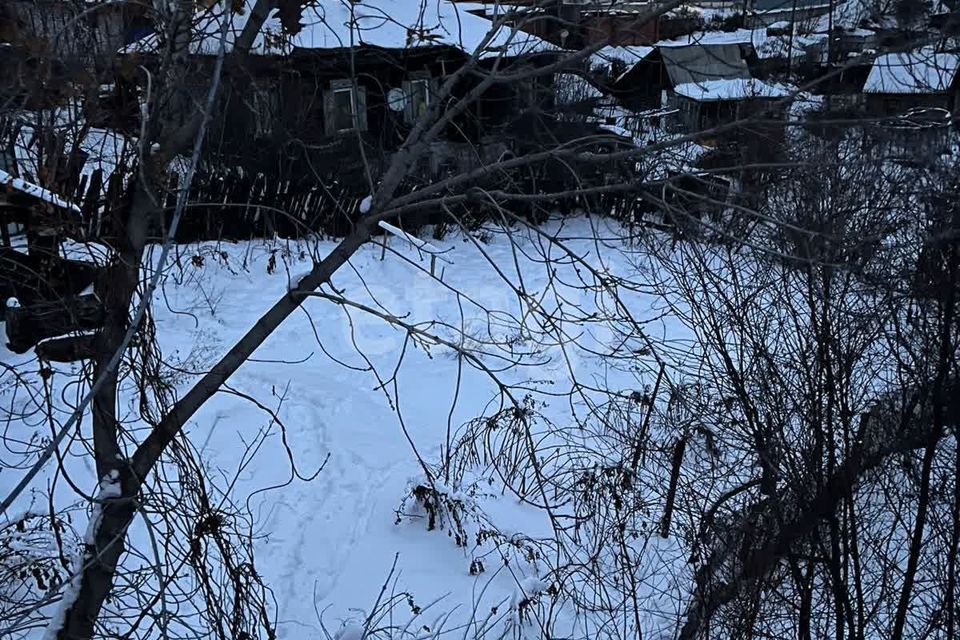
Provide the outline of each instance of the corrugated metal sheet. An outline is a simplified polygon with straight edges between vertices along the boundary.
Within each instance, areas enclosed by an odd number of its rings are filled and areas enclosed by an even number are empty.
[[[741,45],[736,44],[698,46],[684,47],[665,47],[660,49],[668,75],[673,86],[691,83],[699,83],[723,79],[749,79],[751,75],[743,55]]]

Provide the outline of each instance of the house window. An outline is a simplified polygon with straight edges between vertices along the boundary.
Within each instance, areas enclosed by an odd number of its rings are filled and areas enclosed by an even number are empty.
[[[256,137],[265,137],[271,135],[274,123],[277,117],[278,107],[275,89],[262,89],[251,92],[251,98],[248,104],[252,121],[252,131]]]
[[[411,109],[411,117],[415,120],[424,115],[430,103],[430,84],[428,79],[417,79],[410,82],[410,93],[409,97]]]
[[[425,114],[432,101],[435,90],[434,80],[424,73],[415,73],[411,79],[404,82],[403,87],[405,98],[404,116],[407,123],[412,125]]]
[[[355,98],[355,93],[352,86],[347,86],[333,89],[333,107],[331,115],[333,122],[333,129],[338,132],[350,130],[354,128],[354,115],[356,111]]]
[[[366,92],[364,87],[359,87],[351,81],[334,81],[325,93],[324,102],[325,128],[327,135],[333,135],[354,130],[366,131],[367,127],[366,100]]]

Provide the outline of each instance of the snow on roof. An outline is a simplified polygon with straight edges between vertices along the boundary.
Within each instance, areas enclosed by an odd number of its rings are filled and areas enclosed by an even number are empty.
[[[871,4],[862,0],[846,0],[835,5],[833,11],[819,17],[809,26],[809,30],[814,33],[826,33],[832,28],[855,28],[862,22],[870,17]]]
[[[804,56],[807,47],[826,39],[826,33],[795,34],[793,38],[788,35],[768,35],[766,27],[756,29],[741,29],[731,32],[713,31],[697,32],[678,38],[658,42],[655,46],[662,48],[675,48],[695,46],[712,47],[738,45],[752,45],[760,59],[786,57],[792,48],[792,58]]]
[[[614,61],[622,61],[628,65],[632,65],[645,58],[654,51],[654,47],[650,46],[608,46],[599,50],[591,56],[591,63],[596,64],[608,64]]]
[[[63,199],[51,191],[22,179],[14,177],[0,168],[0,186],[11,188],[39,199],[59,207],[81,213],[78,206]]]
[[[756,37],[765,37],[763,30],[739,29],[731,32],[717,31],[705,31],[695,32],[685,36],[669,40],[662,40],[656,43],[655,47],[676,47],[718,45],[747,44],[752,44]]]
[[[800,10],[806,10],[830,6],[829,0],[754,0],[753,10],[758,13],[770,13]]]
[[[507,13],[514,13],[518,12],[529,11],[530,7],[524,7],[522,4],[514,5],[503,3],[490,4],[482,2],[465,2],[457,0],[457,6],[472,13],[489,17],[493,17]]]
[[[269,17],[254,42],[251,52],[258,55],[283,55],[295,49],[332,49],[366,45],[397,49],[421,46],[448,45],[472,53],[479,47],[493,27],[493,23],[447,0],[333,0],[320,4],[312,4],[304,8],[301,20],[302,30],[296,35],[284,34],[278,17]],[[503,55],[513,56],[552,48],[542,40],[504,25],[500,27],[480,53],[481,58]],[[215,54],[219,51],[223,11],[219,2],[196,20],[196,35],[190,49],[196,54]],[[228,51],[247,22],[254,0],[244,0],[245,11],[231,14],[226,46]],[[125,48],[124,52],[155,51],[159,42],[153,34]]]
[[[701,82],[680,84],[674,87],[674,91],[679,95],[701,102],[737,100],[741,100],[753,98],[782,98],[790,95],[790,88],[784,85],[767,83],[753,78],[732,78],[730,79],[709,80]]]
[[[881,94],[917,94],[940,93],[948,90],[956,78],[960,63],[960,54],[950,53],[935,53],[930,47],[919,50],[903,53],[895,53],[878,56],[874,62],[864,86],[864,93]]]
[[[756,44],[755,49],[759,59],[785,58],[789,57],[796,59],[807,55],[809,48],[826,42],[827,34],[814,34],[804,35],[798,34],[791,38],[789,35],[771,36]]]
[[[858,27],[852,27],[854,28],[845,29],[842,33],[842,35],[852,37],[867,38],[876,36],[876,32],[875,30]]]
[[[604,98],[605,94],[596,87],[586,78],[579,74],[570,72],[559,72],[556,77],[555,98],[558,105],[573,105],[585,102],[596,102]]]

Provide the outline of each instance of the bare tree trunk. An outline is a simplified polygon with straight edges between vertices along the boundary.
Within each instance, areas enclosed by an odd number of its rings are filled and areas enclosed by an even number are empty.
[[[93,543],[85,546],[83,557],[83,567],[76,590],[76,598],[66,611],[63,623],[57,635],[58,640],[85,640],[94,637],[95,626],[103,606],[113,587],[117,565],[125,550],[126,532],[136,512],[136,500],[123,496],[136,495],[138,484],[126,470],[126,477],[121,476],[120,484],[122,494],[120,498],[103,500],[101,518],[97,525]]]
[[[124,552],[127,531],[137,511],[138,497],[146,474],[135,474],[135,466],[123,456],[120,444],[120,426],[116,415],[119,366],[111,367],[114,354],[122,347],[130,320],[130,308],[140,281],[140,269],[150,227],[161,218],[163,197],[158,192],[169,161],[189,147],[201,134],[205,114],[200,110],[185,126],[177,124],[177,114],[163,113],[145,125],[150,140],[159,140],[160,147],[145,158],[128,210],[118,212],[116,254],[96,285],[105,309],[105,324],[95,340],[94,379],[105,379],[92,403],[94,454],[98,476],[102,481],[114,474],[119,480],[120,495],[103,501],[99,521],[91,522],[93,544],[86,544],[77,584],[57,634],[58,640],[86,640],[93,637],[97,619],[113,587],[118,563]],[[193,2],[181,0],[172,22],[176,34],[174,50],[167,67],[165,81],[169,84],[165,102],[154,96],[153,107],[163,104],[178,91],[175,70],[182,65],[192,37]],[[271,10],[275,7],[275,0],[258,0],[244,28],[234,44],[234,56],[241,57],[247,52]]]
[[[950,365],[954,357],[954,349],[952,337],[957,269],[957,257],[951,246],[944,253],[945,262],[943,271],[947,285],[940,303],[939,350],[936,373],[931,395],[933,434],[925,449],[922,465],[920,490],[916,517],[905,576],[891,636],[892,640],[902,640],[912,593],[923,545],[923,539],[927,513],[929,508],[932,467],[940,435],[946,422],[944,414],[948,396],[946,386]]]
[[[948,571],[945,601],[945,606],[947,614],[946,638],[956,638],[956,603],[958,550],[960,550],[960,443],[955,443],[954,480],[954,490],[952,510],[952,527],[948,557]]]
[[[930,481],[932,470],[932,465],[936,450],[936,440],[934,439],[925,448],[922,466],[920,493],[918,499],[918,505],[904,579],[891,636],[892,640],[902,640],[908,610],[921,552],[929,500]]]

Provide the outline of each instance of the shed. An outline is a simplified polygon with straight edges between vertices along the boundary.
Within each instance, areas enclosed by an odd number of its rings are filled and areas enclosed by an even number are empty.
[[[674,104],[679,111],[680,120],[688,130],[699,131],[734,122],[756,115],[770,108],[777,100],[781,100],[791,95],[791,88],[784,85],[767,83],[753,78],[734,77],[730,78],[691,82],[678,85],[674,88]]]
[[[881,55],[875,59],[864,86],[867,108],[871,115],[881,117],[901,115],[915,109],[944,109],[956,114],[960,92],[960,54],[937,52],[930,47],[913,51]]]
[[[672,93],[678,85],[700,84],[729,79],[748,79],[752,77],[750,62],[755,61],[756,55],[749,30],[733,33],[705,33],[692,37],[660,42],[655,48],[614,81],[613,87],[615,96],[631,109],[658,108],[664,105],[663,95]]]
[[[49,190],[0,169],[0,234],[4,246],[11,246],[11,231],[26,230],[31,252],[38,248],[38,243],[44,245],[48,244],[48,239],[71,234],[79,230],[81,211],[77,205],[68,201]]]
[[[6,312],[4,301],[12,297],[27,305],[42,301],[58,300],[67,295],[74,295],[93,282],[96,270],[92,264],[63,259],[58,252],[61,238],[79,233],[80,208],[49,190],[0,170],[0,230],[2,237],[0,248],[0,320],[4,319]],[[26,230],[27,252],[23,254],[22,247],[15,247],[11,232]]]

